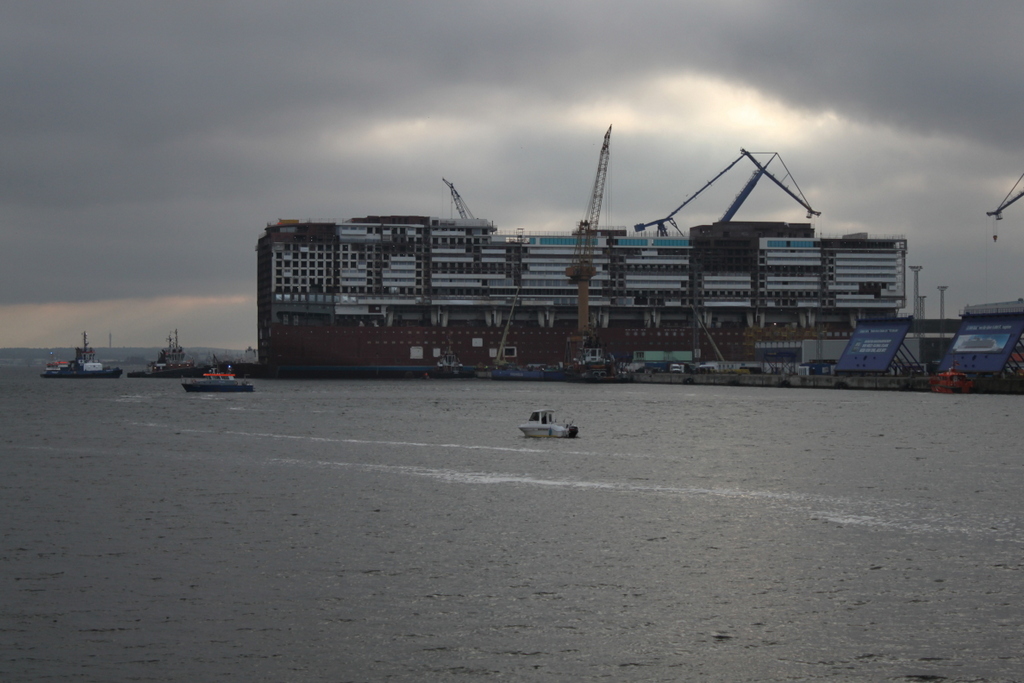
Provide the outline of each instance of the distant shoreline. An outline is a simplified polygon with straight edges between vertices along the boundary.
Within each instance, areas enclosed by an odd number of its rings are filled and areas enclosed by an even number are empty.
[[[20,347],[0,348],[0,366],[29,367],[43,366],[51,360],[66,360],[75,358],[75,349],[70,347],[35,348]],[[107,363],[119,363],[123,365],[144,365],[157,359],[162,347],[94,347],[98,360]],[[220,347],[185,347],[185,353],[199,362],[215,356],[221,360],[237,359],[246,356],[246,349],[227,349]]]

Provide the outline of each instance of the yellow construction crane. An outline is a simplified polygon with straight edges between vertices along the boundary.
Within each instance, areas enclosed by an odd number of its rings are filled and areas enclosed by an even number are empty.
[[[611,126],[608,127],[600,153],[596,177],[586,214],[579,223],[575,232],[576,239],[572,264],[566,270],[567,278],[578,285],[578,330],[582,333],[590,332],[589,313],[589,284],[596,272],[593,262],[593,257],[597,236],[598,223],[602,202],[609,158],[609,150]]]

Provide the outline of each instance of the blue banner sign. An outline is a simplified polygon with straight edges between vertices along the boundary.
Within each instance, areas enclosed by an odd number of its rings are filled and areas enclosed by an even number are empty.
[[[998,373],[1002,372],[1024,329],[1024,313],[997,315],[964,315],[959,330],[953,339],[939,368],[940,372],[949,369],[955,364],[957,370],[968,373]]]
[[[912,322],[911,318],[890,318],[888,319],[864,319],[858,321],[857,326],[836,366],[836,372],[884,372],[889,369],[909,330]]]

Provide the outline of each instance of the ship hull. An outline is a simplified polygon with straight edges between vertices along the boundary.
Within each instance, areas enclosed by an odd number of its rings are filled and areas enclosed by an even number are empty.
[[[305,378],[374,379],[421,378],[430,374],[433,366],[385,365],[353,365],[328,364],[324,365],[281,365],[274,368],[274,376],[278,378]]]
[[[475,369],[471,368],[461,368],[456,370],[444,369],[434,369],[428,372],[430,379],[458,379],[475,378],[476,374]]]
[[[117,368],[113,369],[96,371],[72,371],[50,372],[45,372],[40,375],[43,378],[82,379],[115,379],[120,377],[122,373],[122,369]]]
[[[692,359],[754,361],[756,341],[794,341],[850,329],[859,318],[893,315],[904,305],[906,239],[896,236],[873,238],[857,232],[838,239],[817,237],[810,223],[722,221],[689,229],[689,236],[639,235],[617,228],[599,228],[585,241],[575,233],[527,234],[522,230],[500,233],[491,222],[476,218],[444,219],[420,215],[370,215],[341,222],[285,220],[267,225],[257,244],[257,289],[258,357],[271,375],[382,376],[418,375],[441,362],[448,348],[464,365],[477,367],[571,364],[577,356],[565,354],[569,337],[583,328],[598,333],[597,348],[613,356],[615,363],[679,359],[692,350]],[[578,249],[585,245],[596,269],[589,288],[582,290],[566,276],[578,267]],[[580,314],[582,291],[588,314]]]
[[[437,373],[436,362],[448,347],[454,351],[467,369],[493,367],[503,331],[502,327],[467,326],[463,327],[417,326],[308,326],[275,324],[271,327],[266,362],[268,376],[284,378],[418,378]],[[658,328],[610,327],[597,332],[603,348],[616,359],[627,360],[637,351],[692,351],[694,334],[691,327]],[[511,359],[519,365],[555,366],[566,361],[567,341],[576,331],[571,327],[523,327],[510,329],[505,345],[516,350]],[[715,342],[727,358],[753,358],[753,341],[746,328],[713,330]],[[704,357],[713,357],[713,351],[701,332],[700,348]]]

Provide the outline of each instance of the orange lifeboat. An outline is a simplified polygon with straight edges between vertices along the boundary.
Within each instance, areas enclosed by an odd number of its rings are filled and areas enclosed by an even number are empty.
[[[957,370],[955,364],[950,369],[932,376],[929,381],[932,392],[950,394],[964,394],[969,393],[973,390],[974,382],[964,373]]]

